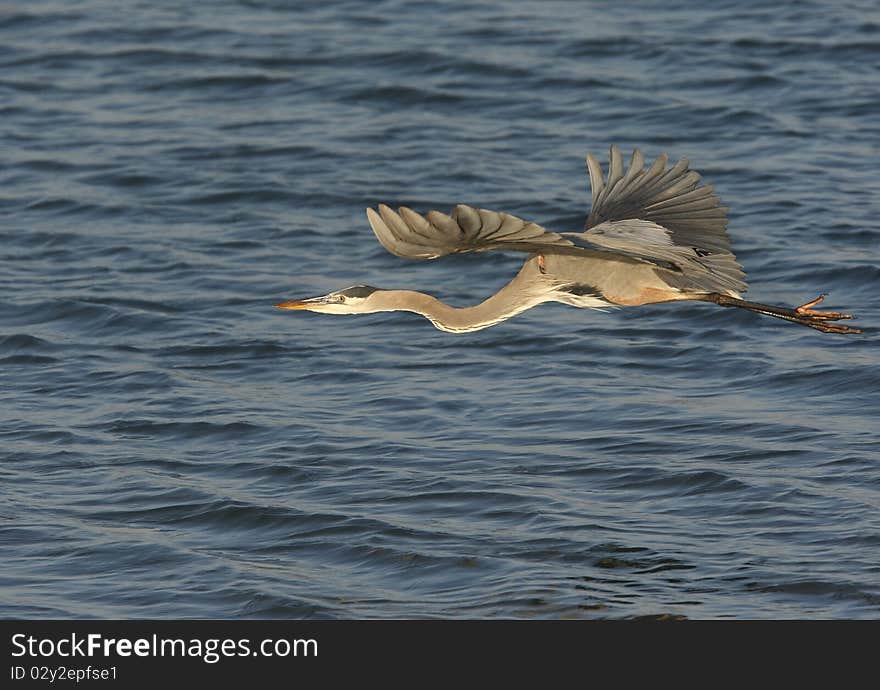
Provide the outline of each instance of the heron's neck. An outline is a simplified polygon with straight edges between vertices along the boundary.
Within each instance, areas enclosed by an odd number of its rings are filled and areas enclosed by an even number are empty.
[[[414,291],[385,290],[374,294],[373,298],[381,308],[376,311],[388,311],[403,310],[421,314],[431,321],[438,329],[449,332],[460,333],[475,331],[483,329],[508,319],[551,298],[546,289],[542,289],[540,280],[536,281],[528,261],[518,275],[502,289],[481,303],[470,307],[459,308],[449,305],[430,295]]]

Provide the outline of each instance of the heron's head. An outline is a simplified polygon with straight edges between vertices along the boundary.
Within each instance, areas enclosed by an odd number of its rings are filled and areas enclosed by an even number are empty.
[[[383,290],[370,286],[359,285],[350,287],[321,296],[281,302],[273,306],[281,309],[296,310],[306,310],[323,313],[334,314],[362,314],[381,310],[375,308],[370,299],[374,294]]]

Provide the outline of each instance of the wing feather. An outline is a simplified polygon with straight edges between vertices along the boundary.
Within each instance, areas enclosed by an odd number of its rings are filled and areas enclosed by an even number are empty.
[[[417,258],[433,258],[428,248],[421,244],[403,239],[394,234],[381,215],[370,208],[367,212],[369,222],[379,242],[389,251],[397,256]],[[419,236],[412,234],[415,238]]]
[[[464,235],[464,231],[453,218],[439,211],[432,210],[426,214],[426,218],[429,222],[438,232],[438,238],[443,245],[453,245],[461,242]]]
[[[660,155],[648,169],[644,170],[644,156],[636,149],[624,177],[622,171],[622,159],[618,146],[611,146],[608,179],[603,179],[601,165],[592,154],[588,155],[587,162],[593,194],[593,203],[583,234],[564,233],[568,237],[577,237],[576,242],[623,252],[657,262],[672,262],[681,268],[697,273],[707,270],[710,278],[700,277],[705,285],[716,279],[716,288],[745,289],[744,275],[731,250],[727,230],[728,208],[721,204],[711,185],[700,185],[701,174],[689,168],[689,161],[684,157],[667,169],[667,155]],[[669,242],[658,242],[657,227],[667,234]]]
[[[587,154],[587,163],[591,186],[592,194],[592,207],[597,207],[598,203],[598,198],[604,188],[604,176],[602,170],[601,165],[598,161],[592,154]]]
[[[406,207],[401,207],[399,210],[400,215],[407,227],[421,238],[427,241],[432,241],[432,238],[436,235],[436,231],[431,224],[426,218]]]
[[[506,249],[518,251],[533,252],[552,247],[573,247],[573,243],[560,235],[549,231],[540,226],[507,213],[475,208],[462,204],[455,207],[451,216],[432,210],[423,215],[403,206],[396,212],[384,204],[380,204],[377,211],[367,208],[367,217],[378,240],[392,254],[409,258],[431,259],[453,253],[485,251],[492,249]]]
[[[489,237],[494,236],[502,225],[504,220],[501,216],[501,214],[483,209],[479,209],[478,213],[479,213],[481,220],[481,229],[484,237]]]
[[[453,218],[462,230],[464,234],[464,238],[466,242],[471,243],[477,238],[482,227],[482,221],[479,213],[477,209],[464,205],[459,205],[454,208]]]

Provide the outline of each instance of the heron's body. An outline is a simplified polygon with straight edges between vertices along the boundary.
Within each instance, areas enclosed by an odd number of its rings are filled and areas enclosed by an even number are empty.
[[[812,309],[822,298],[793,309],[744,301],[739,294],[746,289],[745,275],[732,252],[726,230],[727,211],[709,185],[699,185],[699,176],[684,159],[668,170],[663,155],[646,171],[641,153],[636,150],[626,172],[617,147],[612,147],[607,181],[595,157],[587,157],[593,193],[593,205],[583,232],[555,233],[509,214],[459,205],[450,216],[432,210],[423,216],[403,206],[397,213],[385,205],[366,211],[377,240],[391,253],[408,258],[431,259],[453,253],[506,249],[530,254],[516,277],[491,297],[471,307],[454,308],[425,293],[357,286],[314,298],[281,302],[277,307],[340,314],[409,311],[422,315],[443,331],[461,333],[489,327],[545,302],[555,301],[582,308],[640,305],[683,300],[711,302],[751,310],[828,332],[855,333],[859,330],[829,322],[853,317],[849,315]]]

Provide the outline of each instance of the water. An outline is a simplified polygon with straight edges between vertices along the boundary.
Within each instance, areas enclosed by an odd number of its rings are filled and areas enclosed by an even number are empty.
[[[875,618],[880,614],[880,356],[878,350],[880,14],[874,2],[807,2],[780,8],[758,3],[323,3],[239,2],[170,3],[88,1],[8,3],[0,12],[0,194],[3,270],[0,279],[0,432],[2,439],[0,616],[9,617],[762,617]],[[422,262],[396,259],[374,242],[363,208],[381,202],[447,210],[459,202],[506,210],[560,231],[579,229],[590,200],[583,154],[606,155],[610,143],[688,158],[731,206],[730,234],[756,300],[795,305],[828,290],[830,308],[856,311],[864,336],[834,336],[709,304],[660,305],[603,314],[547,304],[484,332],[449,336],[412,314],[337,317],[276,311],[273,303],[361,283],[425,290],[458,305],[474,304],[511,279],[523,257],[485,254]]]

